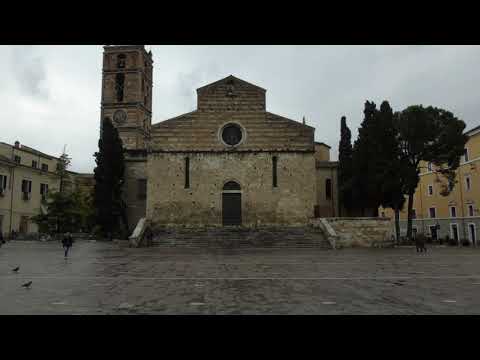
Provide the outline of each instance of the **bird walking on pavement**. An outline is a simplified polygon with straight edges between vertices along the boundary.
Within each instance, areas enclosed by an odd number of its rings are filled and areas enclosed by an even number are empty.
[[[30,288],[31,284],[32,286],[32,281],[30,281],[22,285],[23,286],[21,287]]]
[[[16,268],[12,269],[13,272],[18,273],[18,272],[20,268],[18,265]]]

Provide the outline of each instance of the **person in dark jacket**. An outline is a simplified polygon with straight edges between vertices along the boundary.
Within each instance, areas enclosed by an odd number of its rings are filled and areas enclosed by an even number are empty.
[[[4,236],[3,238],[3,234],[0,229],[0,247],[5,243]]]
[[[63,256],[67,257],[68,255],[69,249],[72,247],[73,243],[73,239],[70,233],[66,233],[62,241],[62,244],[65,251],[65,255]]]

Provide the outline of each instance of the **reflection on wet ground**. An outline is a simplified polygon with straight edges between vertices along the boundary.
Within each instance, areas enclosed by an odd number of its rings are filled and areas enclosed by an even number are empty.
[[[76,242],[68,259],[64,259],[61,244],[54,242],[18,242],[6,243],[0,250],[0,314],[476,314],[480,313],[480,250],[470,248],[430,248],[428,254],[417,254],[414,248],[322,250],[302,249],[221,249],[153,248],[131,249],[113,243],[80,241]],[[29,281],[33,281],[30,289],[20,286]],[[11,271],[17,266],[21,266],[18,274]]]

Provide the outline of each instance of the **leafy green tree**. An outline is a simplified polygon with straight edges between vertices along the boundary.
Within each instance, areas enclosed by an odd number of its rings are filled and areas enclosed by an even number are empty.
[[[421,105],[414,105],[407,108],[398,114],[396,121],[402,160],[406,166],[402,169],[405,179],[404,184],[408,200],[407,214],[408,218],[407,237],[410,241],[412,237],[412,219],[413,197],[419,181],[420,167],[421,161],[430,162],[436,166],[438,174],[447,179],[449,183],[455,182],[455,171],[460,163],[460,158],[464,151],[464,147],[468,138],[463,132],[465,128],[465,123],[446,110],[430,106],[425,108]],[[447,195],[451,189],[447,186],[442,190],[442,195]]]
[[[99,142],[99,151],[95,153],[96,163],[97,165],[94,171],[95,184],[94,193],[94,205],[96,209],[96,222],[100,229],[101,235],[111,237],[115,234],[121,233],[120,228],[120,224],[122,221],[128,233],[128,226],[126,220],[126,211],[125,204],[122,198],[122,188],[124,181],[124,161],[123,146],[117,130],[113,125],[109,118],[105,118],[102,123],[101,135]]]
[[[43,233],[51,234],[77,231],[81,219],[79,215],[78,201],[74,193],[59,192],[50,192],[46,200],[43,205],[44,205],[47,211],[32,218],[32,219],[39,227],[40,232]]]
[[[340,202],[348,213],[351,209],[353,204],[352,191],[353,182],[352,163],[353,150],[351,140],[351,132],[346,123],[346,117],[342,115],[341,122],[341,136],[339,146],[339,161],[338,172],[339,194]]]

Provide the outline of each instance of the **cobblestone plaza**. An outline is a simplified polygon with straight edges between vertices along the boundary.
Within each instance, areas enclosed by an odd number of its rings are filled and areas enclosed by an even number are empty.
[[[54,242],[35,242],[11,241],[0,248],[0,314],[273,314],[480,314],[480,250],[471,248],[431,247],[426,254],[417,254],[414,248],[329,250],[321,249],[205,249],[161,247],[132,249],[113,243],[76,241],[68,259],[64,259],[61,244]],[[20,286],[29,281],[33,282],[29,289]],[[17,266],[21,266],[17,275],[11,271]]]

